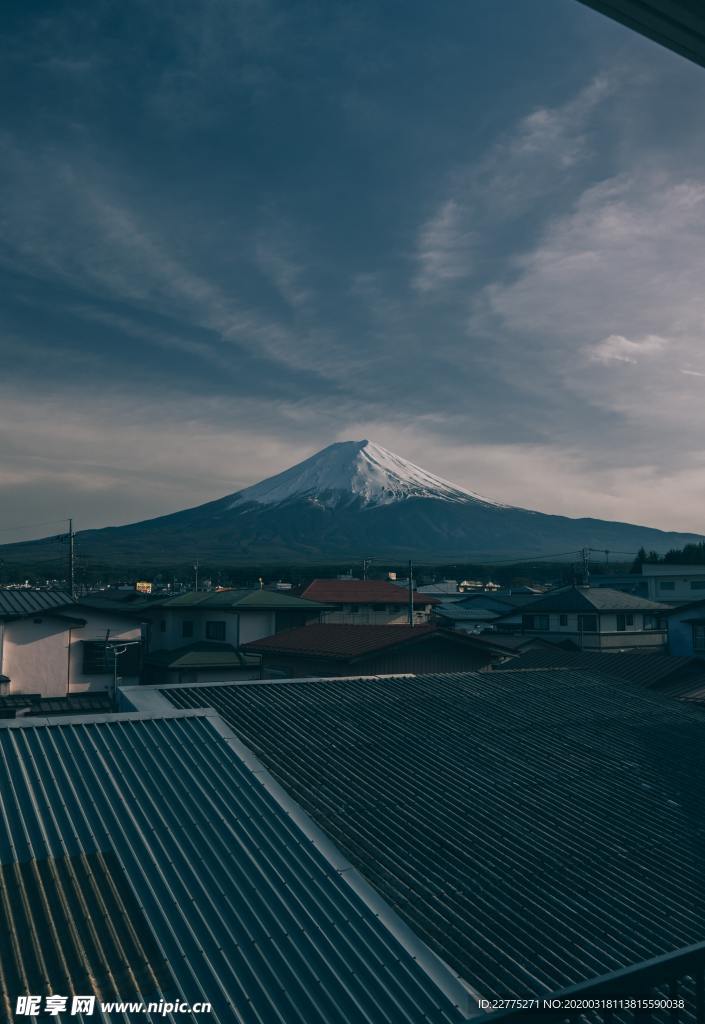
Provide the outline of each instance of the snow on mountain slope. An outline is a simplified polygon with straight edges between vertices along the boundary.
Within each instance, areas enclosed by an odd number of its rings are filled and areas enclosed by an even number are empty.
[[[430,473],[373,442],[364,440],[335,443],[287,470],[237,493],[229,508],[251,502],[263,505],[277,505],[304,498],[328,508],[333,508],[357,499],[365,506],[387,505],[410,498],[429,498],[457,503],[478,503],[493,507],[504,507]]]

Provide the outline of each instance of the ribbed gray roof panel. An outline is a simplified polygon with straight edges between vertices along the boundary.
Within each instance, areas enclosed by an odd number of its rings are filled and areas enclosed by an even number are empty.
[[[68,592],[60,591],[42,591],[20,588],[0,588],[0,618],[28,615],[44,612],[72,605],[73,603],[71,596]]]
[[[705,714],[624,682],[554,669],[547,672],[501,672],[345,681],[336,680],[164,688],[159,692],[177,707],[213,706],[419,936],[476,989],[486,995],[533,995],[549,992],[703,939],[705,924]]]
[[[20,992],[69,994],[95,991],[101,999],[170,999],[212,1002],[212,1021],[257,1024],[388,1024],[459,1021],[461,1017],[410,955],[300,828],[226,739],[227,730],[216,716],[190,713],[150,719],[133,716],[34,725],[27,723],[0,728],[0,984],[10,1002]],[[150,1019],[137,1013],[134,1022]]]

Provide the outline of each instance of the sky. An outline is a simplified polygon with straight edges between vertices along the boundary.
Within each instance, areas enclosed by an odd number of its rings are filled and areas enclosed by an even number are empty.
[[[8,4],[0,46],[0,354],[0,489],[0,539],[5,542],[53,532],[53,522],[72,515],[77,529],[140,520],[221,497],[288,467],[334,441],[370,438],[427,469],[490,498],[546,512],[621,520],[701,533],[705,503],[705,71],[571,0],[480,0],[420,2],[222,0],[26,2]]]

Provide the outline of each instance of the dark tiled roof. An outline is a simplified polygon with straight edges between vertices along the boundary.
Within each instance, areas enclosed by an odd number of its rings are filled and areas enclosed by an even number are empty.
[[[48,590],[44,591],[20,588],[0,588],[0,618],[7,617],[18,617],[27,616],[73,605],[72,597],[68,592],[59,590]]]
[[[162,689],[176,707],[214,706],[423,940],[480,992],[490,995],[537,995],[702,940],[705,923],[705,712],[632,685],[565,671],[509,672],[385,679],[331,680]]]
[[[411,643],[418,643],[432,635],[446,638],[451,642],[462,643],[464,638],[433,625],[406,626],[402,625],[377,625],[316,624],[281,632],[243,645],[243,650],[265,653],[275,653],[297,654],[345,659]]]
[[[28,709],[31,717],[42,717],[47,715],[99,713],[111,710],[112,706],[111,696],[105,691],[90,692],[76,693],[61,697],[42,697],[39,693],[19,694],[11,694],[0,697],[0,718],[13,718],[18,711]]]
[[[511,671],[524,670],[543,670],[561,668],[584,672],[601,674],[636,683],[645,687],[657,686],[675,677],[682,678],[705,673],[705,662],[689,657],[678,657],[665,654],[638,652],[608,653],[564,650],[557,648],[547,648],[539,650],[530,650],[513,659],[507,666]]]
[[[21,993],[94,993],[99,999],[211,1001],[213,1024],[332,1024],[452,1024],[461,1018],[444,992],[457,991],[449,972],[435,962],[437,985],[419,965],[425,954],[419,943],[403,945],[384,923],[388,909],[369,905],[359,878],[336,849],[328,854],[298,806],[282,801],[261,771],[254,771],[216,716],[202,713],[142,719],[137,716],[88,721],[11,724],[0,729],[0,1015],[13,1020],[14,1000]],[[134,1024],[153,1018],[129,1012],[119,1019]]]
[[[290,610],[315,611],[323,606],[313,601],[286,594],[263,590],[228,590],[209,592],[191,592],[173,597],[157,603],[165,608],[195,608],[202,607],[208,609],[243,608],[267,610]]]
[[[329,604],[352,603],[376,603],[408,605],[408,592],[405,588],[383,580],[351,580],[315,579],[304,591],[301,597]],[[440,603],[438,597],[428,594],[418,594],[414,592],[414,603],[419,606]]]
[[[522,609],[528,613],[539,612],[579,612],[636,610],[653,611],[667,610],[670,606],[654,602],[640,596],[606,588],[574,587],[570,586],[550,592],[527,603]]]

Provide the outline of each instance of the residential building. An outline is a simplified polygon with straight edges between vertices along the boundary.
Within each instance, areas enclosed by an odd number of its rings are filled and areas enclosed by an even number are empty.
[[[702,770],[705,741],[705,709],[661,696],[634,683],[586,673],[557,670],[543,672],[502,672],[260,682],[201,687],[137,688],[121,691],[121,701],[146,710],[212,708],[220,713],[237,737],[300,804],[384,900],[395,907],[410,929],[474,990],[487,997],[540,997],[702,941],[705,912]],[[621,990],[641,996],[649,985],[640,986]]]
[[[302,592],[302,597],[331,607],[321,615],[325,623],[370,625],[408,624],[409,608],[409,592],[398,585],[385,580],[316,579]],[[438,597],[416,591],[413,595],[413,617],[415,623],[425,623],[429,620],[431,608],[441,602]]]
[[[286,594],[259,590],[227,590],[216,592],[189,592],[154,603],[150,607],[149,655],[161,651],[175,652],[195,643],[229,644],[235,651],[244,643],[317,620],[326,606],[315,600],[307,600]]]
[[[0,1019],[137,1024],[179,1020],[187,1024],[343,1024],[462,1024],[478,999],[401,919],[215,711],[176,711],[168,704],[165,711],[7,722],[0,729],[0,950]],[[18,998],[37,997],[40,1010],[15,1013]],[[100,1008],[103,1001],[133,1004],[119,1011]]]
[[[665,649],[666,639],[664,613],[670,606],[616,590],[578,586],[572,586],[551,591],[496,620],[496,624],[533,635],[549,635],[555,638],[569,638],[579,649],[618,650],[638,648],[656,651]]]
[[[112,690],[116,674],[126,683],[137,682],[140,669],[142,638],[141,620],[137,612],[103,604],[96,608],[89,599],[74,601],[68,592],[2,588],[0,592],[0,695],[35,694],[45,697],[57,697],[88,692]],[[114,662],[113,651],[117,653],[117,667]]]
[[[673,608],[665,614],[668,627],[668,647],[671,654],[679,656],[694,656],[705,660],[705,598],[685,604]]]
[[[294,678],[418,672],[455,672],[481,668],[500,656],[500,651],[486,644],[476,644],[473,637],[428,624],[413,627],[396,624],[379,626],[325,623],[288,631],[246,644],[243,653],[261,655],[264,671]]]
[[[705,597],[705,565],[694,565],[656,564],[643,563],[641,567],[641,575],[646,584],[647,596],[652,600],[675,604],[689,603]]]
[[[231,644],[212,641],[197,641],[173,650],[156,650],[145,654],[142,677],[143,683],[187,683],[192,684],[228,680],[257,679],[262,677],[262,659],[257,655],[244,653]]]

